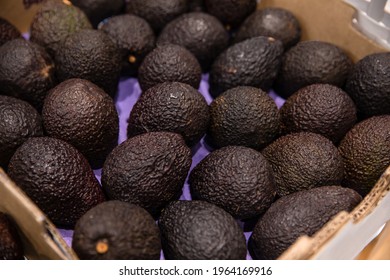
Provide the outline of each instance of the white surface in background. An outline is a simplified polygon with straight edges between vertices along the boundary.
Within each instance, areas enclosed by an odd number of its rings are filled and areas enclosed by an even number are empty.
[[[353,23],[357,29],[361,31],[363,34],[372,39],[382,46],[386,48],[390,49],[390,1],[386,0],[343,0],[348,3],[357,9],[357,12],[354,19],[353,18]]]

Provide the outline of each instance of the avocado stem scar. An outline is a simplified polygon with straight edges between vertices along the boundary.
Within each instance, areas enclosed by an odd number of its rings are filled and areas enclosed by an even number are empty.
[[[97,253],[102,254],[108,253],[107,252],[109,248],[108,242],[107,239],[102,239],[100,240],[96,243],[96,248],[95,248]]]
[[[128,58],[128,61],[133,64],[134,63],[137,61],[136,57],[132,55],[131,54]]]

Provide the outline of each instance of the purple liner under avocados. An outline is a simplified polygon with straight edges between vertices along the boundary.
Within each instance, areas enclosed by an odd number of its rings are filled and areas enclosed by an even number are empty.
[[[131,110],[141,94],[141,90],[136,78],[128,78],[126,79],[122,78],[119,84],[117,95],[115,99],[116,108],[119,116],[119,134],[118,145],[127,139],[126,130],[127,132],[127,123]],[[205,144],[204,137],[197,146],[193,147],[193,152],[192,163],[190,171],[205,157],[212,151],[212,148]],[[208,74],[204,74],[199,88],[200,93],[204,96],[209,105],[213,99],[209,93]],[[188,181],[188,175],[183,188],[183,192],[179,200],[191,200],[191,196]],[[68,245],[71,246],[73,231],[71,230],[65,230],[59,229],[60,232]],[[269,94],[275,101],[275,102],[279,109],[283,104],[284,100],[271,91]],[[95,170],[94,171],[96,177],[100,183],[101,169]],[[247,241],[252,232],[243,230]],[[244,224],[242,221],[238,221],[241,227],[244,228]],[[251,259],[249,253],[247,253],[247,259]],[[161,259],[164,259],[163,253],[161,253]]]

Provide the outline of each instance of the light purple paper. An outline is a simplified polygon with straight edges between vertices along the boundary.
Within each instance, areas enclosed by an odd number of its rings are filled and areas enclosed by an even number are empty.
[[[118,145],[127,139],[126,130],[127,132],[127,123],[131,110],[141,94],[141,90],[136,78],[128,78],[120,81],[117,95],[115,99],[115,103],[119,118],[119,136]],[[203,137],[199,144],[192,148],[193,154],[190,171],[204,158],[213,150],[205,142]],[[208,88],[209,88],[208,81],[208,74],[204,74],[199,88],[200,93],[204,96],[209,105],[213,99],[209,93]],[[188,181],[188,175],[183,188],[183,192],[179,200],[191,200],[191,196]],[[60,229],[60,232],[68,245],[71,245],[71,242],[73,234],[73,230],[64,230]],[[279,108],[284,104],[284,100],[271,91],[270,94]],[[101,169],[94,171],[96,177],[100,183],[101,173]],[[252,232],[243,230],[247,241],[250,236]],[[244,224],[242,221],[238,221],[239,225],[244,229]],[[251,259],[248,251],[247,253],[247,259]],[[161,254],[161,259],[164,259],[162,252]]]

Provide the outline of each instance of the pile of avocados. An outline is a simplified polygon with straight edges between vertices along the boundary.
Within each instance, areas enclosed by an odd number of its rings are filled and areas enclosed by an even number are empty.
[[[96,0],[80,1],[42,0],[32,22],[29,41],[7,20],[0,18],[0,166],[59,229],[73,230],[72,248],[80,259],[120,260],[129,259],[243,259],[276,259],[302,235],[312,236],[340,211],[352,211],[370,191],[390,163],[390,53],[372,53],[354,63],[343,48],[327,42],[300,40],[304,28],[290,11],[280,8],[256,9],[256,0],[207,0],[203,1],[167,0]],[[11,217],[0,214],[0,259],[23,259],[23,245]],[[118,103],[127,102],[119,92],[130,98],[141,90],[135,104],[125,104],[132,109],[124,114]],[[284,105],[274,102],[275,94],[285,99]],[[247,243],[244,232],[250,237]]]

